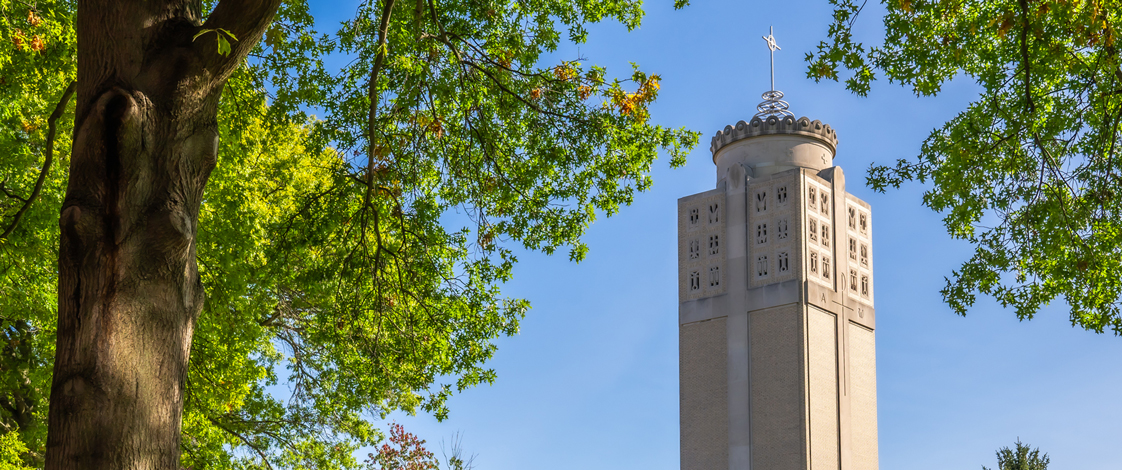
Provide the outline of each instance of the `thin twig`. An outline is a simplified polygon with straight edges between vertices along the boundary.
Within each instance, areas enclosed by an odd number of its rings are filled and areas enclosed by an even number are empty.
[[[26,199],[24,203],[14,216],[11,223],[0,236],[0,239],[6,239],[16,227],[21,218],[26,212],[40,193],[46,177],[53,161],[53,145],[56,132],[56,123],[63,113],[68,103],[76,88],[76,81],[71,81],[58,104],[48,120],[48,131],[46,141],[45,160],[31,195]]]

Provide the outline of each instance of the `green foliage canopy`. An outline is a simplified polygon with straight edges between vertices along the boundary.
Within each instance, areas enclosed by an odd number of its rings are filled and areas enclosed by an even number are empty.
[[[854,40],[853,29],[862,6],[850,0],[830,0],[836,9],[828,40],[807,56],[810,78],[838,80],[841,69],[848,89],[865,95],[879,73],[910,88],[919,96],[937,96],[943,84],[961,74],[978,83],[982,90],[978,99],[927,138],[916,160],[900,160],[893,166],[871,166],[867,183],[880,192],[908,181],[931,182],[922,203],[943,214],[948,233],[975,246],[974,256],[953,272],[941,294],[955,312],[964,315],[979,294],[989,295],[1027,320],[1043,306],[1060,297],[1070,306],[1072,323],[1092,331],[1122,333],[1122,146],[1122,75],[1118,25],[1122,24],[1122,3],[1115,0],[988,0],[974,3],[954,0],[887,0],[885,43],[872,48]]]
[[[1041,455],[1038,448],[1034,449],[1023,443],[1018,439],[1013,450],[1008,447],[1004,447],[996,452],[998,463],[998,470],[1046,470],[1050,460],[1047,454]],[[989,470],[987,467],[983,466],[983,470]]]
[[[199,468],[354,468],[353,450],[381,438],[370,420],[396,410],[447,415],[446,400],[453,392],[496,379],[485,363],[495,353],[494,338],[514,334],[530,303],[503,295],[499,287],[512,276],[515,246],[552,253],[561,248],[576,262],[587,254],[580,237],[598,214],[611,215],[651,184],[650,170],[659,152],[669,153],[671,167],[681,165],[698,134],[651,124],[647,107],[659,94],[659,76],[635,69],[624,79],[612,79],[604,68],[571,61],[545,65],[542,59],[565,41],[583,42],[589,23],[612,19],[634,29],[643,15],[638,3],[625,1],[366,1],[333,33],[316,32],[306,1],[286,2],[248,62],[227,82],[221,102],[219,163],[209,182],[198,228],[198,259],[208,299],[194,336],[183,425],[183,466]],[[30,449],[26,461],[41,459],[53,348],[59,210],[66,183],[73,108],[64,108],[53,145],[58,164],[45,168],[47,117],[76,75],[75,2],[0,0],[0,182],[0,224],[14,228],[0,243],[0,329],[5,335],[0,396],[27,401],[35,418],[24,427],[0,407],[0,431],[16,430]],[[39,175],[44,175],[41,192],[29,199]],[[214,31],[219,41],[237,41]]]

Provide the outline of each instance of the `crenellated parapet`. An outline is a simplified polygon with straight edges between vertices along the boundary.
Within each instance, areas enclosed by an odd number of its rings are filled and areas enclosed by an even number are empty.
[[[805,116],[797,119],[790,116],[784,117],[770,116],[765,119],[755,118],[748,122],[740,121],[734,126],[726,126],[724,130],[718,131],[711,141],[711,152],[715,156],[722,147],[743,139],[760,136],[793,134],[815,138],[829,147],[831,151],[836,152],[838,140],[834,129],[818,120],[811,120]]]

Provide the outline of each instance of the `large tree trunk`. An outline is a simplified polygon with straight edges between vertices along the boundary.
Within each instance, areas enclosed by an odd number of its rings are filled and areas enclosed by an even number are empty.
[[[198,214],[208,176],[217,162],[217,106],[223,83],[256,42],[276,11],[279,0],[223,0],[203,26],[199,0],[91,0],[78,3],[78,83],[74,142],[67,193],[60,217],[58,338],[50,407],[46,465],[48,469],[177,469],[179,464],[181,415],[192,333],[204,300],[195,254]],[[225,28],[239,38],[228,57],[217,53],[215,31],[193,39],[203,29]]]

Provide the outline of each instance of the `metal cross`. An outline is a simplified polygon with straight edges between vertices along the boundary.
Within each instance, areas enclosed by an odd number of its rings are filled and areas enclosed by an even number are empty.
[[[761,37],[766,41],[770,51],[771,51],[771,90],[774,91],[775,90],[774,81],[774,52],[782,49],[776,44],[773,32],[773,25],[770,29],[768,36]]]

